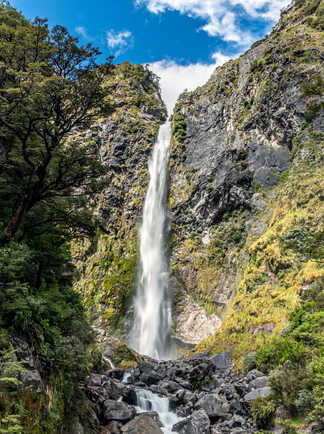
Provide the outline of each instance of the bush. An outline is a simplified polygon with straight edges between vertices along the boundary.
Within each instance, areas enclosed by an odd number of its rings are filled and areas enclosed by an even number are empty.
[[[291,338],[279,337],[274,337],[272,341],[262,346],[258,351],[256,357],[256,367],[264,372],[268,372],[275,368],[280,364],[285,362],[289,360],[294,363],[301,363],[305,360],[306,354],[306,348],[304,344],[295,340]]]
[[[262,398],[260,397],[250,402],[250,409],[255,423],[258,428],[268,428],[273,425],[276,411],[276,407],[274,403],[271,398]]]
[[[245,357],[243,363],[243,368],[245,373],[246,373],[256,368],[256,352],[252,352],[254,353],[248,353]]]
[[[260,58],[260,59],[253,61],[250,68],[250,72],[254,73],[255,72],[262,72],[264,68],[265,63],[265,59],[264,58]]]

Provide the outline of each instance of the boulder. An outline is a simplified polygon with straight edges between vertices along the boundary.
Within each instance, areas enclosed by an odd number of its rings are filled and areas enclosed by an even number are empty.
[[[21,373],[21,380],[24,386],[25,387],[33,390],[38,393],[42,392],[43,390],[43,384],[41,376],[38,370],[26,370]]]
[[[212,357],[211,358],[210,360],[214,367],[218,370],[222,370],[227,369],[231,367],[231,360],[230,353],[228,352],[224,351]]]
[[[209,418],[212,422],[216,421],[221,418],[222,419],[226,419],[229,415],[229,404],[223,399],[219,395],[215,394],[208,393],[198,400],[195,406],[197,409],[201,409],[205,411]]]
[[[258,389],[266,387],[268,384],[268,377],[264,376],[262,377],[258,377],[251,381],[250,384],[249,384],[252,389]]]
[[[106,422],[113,421],[111,420],[127,422],[128,421],[134,417],[136,413],[135,409],[122,402],[112,400],[108,399],[109,400],[104,401],[103,405],[104,409],[104,417]]]
[[[207,414],[204,410],[199,410],[192,413],[190,417],[180,422],[173,426],[172,431],[180,434],[210,434],[210,422],[209,418]]]
[[[121,433],[134,434],[164,434],[158,424],[150,415],[144,413],[137,416],[131,421],[129,422],[121,428]]]
[[[253,390],[244,396],[244,400],[247,402],[249,402],[256,399],[260,397],[263,398],[265,398],[269,396],[271,392],[271,388],[267,386],[262,388],[256,389]]]

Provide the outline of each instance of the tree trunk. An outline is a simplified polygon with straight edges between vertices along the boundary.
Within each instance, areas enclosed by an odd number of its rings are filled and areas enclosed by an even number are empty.
[[[30,208],[28,202],[24,201],[21,205],[19,205],[16,211],[0,235],[0,245],[4,245],[8,243],[14,236],[17,232],[29,208]]]

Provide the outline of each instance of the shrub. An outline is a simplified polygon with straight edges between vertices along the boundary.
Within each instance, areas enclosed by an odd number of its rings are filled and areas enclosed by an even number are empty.
[[[306,353],[306,348],[303,343],[297,341],[291,338],[275,337],[272,341],[264,345],[258,350],[256,358],[256,364],[257,368],[264,372],[269,372],[280,364],[288,360],[295,363],[301,363],[305,359]]]
[[[256,368],[256,352],[252,352],[254,353],[248,353],[245,357],[243,363],[243,368],[245,373],[246,373]]]
[[[272,372],[270,376],[270,383],[272,390],[273,399],[277,405],[282,405],[293,415],[299,414],[296,407],[296,400],[297,400],[299,391],[303,389],[307,386],[307,374],[305,368],[294,365],[292,362],[288,361],[283,365]]]
[[[261,59],[256,60],[251,63],[250,72],[254,73],[255,72],[259,72],[263,71],[265,63],[265,59],[263,58],[259,58]]]
[[[274,422],[276,407],[274,403],[270,397],[264,398],[258,397],[258,398],[250,402],[250,409],[255,423],[258,428],[268,428],[272,426]]]
[[[316,95],[320,95],[323,93],[324,89],[324,81],[321,75],[317,75],[311,83],[304,85],[302,89],[302,95],[303,97]]]

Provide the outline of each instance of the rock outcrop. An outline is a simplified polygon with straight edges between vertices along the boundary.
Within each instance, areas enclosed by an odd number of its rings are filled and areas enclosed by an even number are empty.
[[[269,393],[263,388],[259,388],[267,379],[262,372],[255,370],[244,376],[237,376],[232,370],[232,363],[228,353],[223,353],[217,357],[204,354],[187,358],[181,361],[158,362],[149,360],[128,372],[127,380],[122,381],[125,377],[122,370],[111,370],[104,374],[89,374],[81,388],[94,408],[97,422],[97,430],[102,433],[110,433],[155,434],[162,432],[158,414],[153,412],[137,413],[134,408],[137,404],[137,392],[144,389],[169,400],[171,411],[177,414],[182,420],[173,426],[173,432],[181,434],[209,434],[213,433],[232,434],[253,433],[257,431],[252,419],[249,405],[250,395],[266,397]],[[256,379],[262,379],[262,384],[256,384]]]
[[[98,150],[98,156],[107,168],[107,174],[102,181],[102,190],[89,205],[94,213],[101,218],[103,231],[90,239],[74,243],[72,251],[73,259],[79,270],[80,276],[74,287],[80,293],[93,322],[97,320],[109,331],[121,334],[128,328],[126,314],[130,306],[136,277],[137,257],[137,235],[148,178],[148,161],[158,133],[159,125],[166,120],[166,109],[161,99],[157,77],[143,66],[125,62],[114,68],[113,74],[108,77],[105,86],[108,100],[116,110],[106,119],[100,119],[84,137],[84,140],[91,140]]]
[[[222,329],[227,333],[216,341],[226,344],[231,334],[232,344],[242,344],[240,334],[251,335],[243,345],[255,347],[256,335],[277,333],[283,328],[289,312],[294,308],[303,285],[310,277],[298,278],[307,265],[314,266],[322,276],[324,270],[312,260],[311,243],[304,238],[304,255],[296,244],[288,249],[284,247],[285,240],[292,239],[294,230],[312,234],[313,239],[320,235],[321,181],[320,175],[323,146],[323,39],[321,31],[321,2],[295,1],[287,8],[270,35],[255,44],[242,56],[216,69],[207,84],[191,92],[185,92],[180,96],[174,112],[170,167],[171,171],[170,206],[172,213],[172,257],[173,285],[176,292],[175,329],[179,336],[184,336],[182,317],[186,313],[188,295],[197,304],[204,307],[206,313],[221,318],[231,311],[231,316]],[[271,299],[281,295],[285,298],[281,310],[276,309]],[[189,342],[195,342],[195,337],[189,332],[186,336]],[[263,304],[261,311],[255,300],[259,297]],[[214,321],[211,316],[210,331],[214,333]],[[238,329],[237,340],[233,338],[233,329]],[[203,349],[210,347],[213,341],[209,339]],[[283,269],[287,270],[285,276],[280,274]]]

